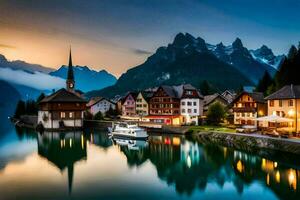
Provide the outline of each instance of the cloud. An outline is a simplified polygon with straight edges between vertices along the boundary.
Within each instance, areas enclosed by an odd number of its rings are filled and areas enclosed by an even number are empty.
[[[0,43],[0,48],[8,48],[15,49],[16,47],[11,45],[3,44]]]
[[[0,79],[13,83],[22,85],[26,86],[40,90],[49,90],[61,88],[65,86],[65,80],[61,78],[52,76],[50,75],[39,72],[29,73],[26,72],[21,70],[13,70],[9,68],[0,68]]]
[[[154,52],[146,51],[148,50],[138,49],[132,49],[132,52],[138,55],[149,55],[153,53]]]

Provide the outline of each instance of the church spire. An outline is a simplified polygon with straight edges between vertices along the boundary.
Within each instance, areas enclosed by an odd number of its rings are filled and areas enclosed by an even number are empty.
[[[69,60],[68,71],[66,83],[67,90],[72,91],[74,91],[75,84],[74,75],[72,61],[72,55],[71,48],[70,46]]]

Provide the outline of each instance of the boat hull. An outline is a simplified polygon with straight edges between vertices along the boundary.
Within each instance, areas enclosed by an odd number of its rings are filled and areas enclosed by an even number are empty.
[[[142,136],[134,136],[121,134],[115,133],[112,132],[112,137],[115,138],[125,139],[140,140],[147,140],[149,136],[148,135]]]

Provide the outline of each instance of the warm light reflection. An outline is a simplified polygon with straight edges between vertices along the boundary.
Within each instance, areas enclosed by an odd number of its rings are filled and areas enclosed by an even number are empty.
[[[280,172],[278,170],[275,175],[275,179],[277,183],[280,183]]]
[[[60,146],[62,149],[63,145],[63,140],[60,140]]]
[[[81,148],[84,149],[84,137],[85,136],[81,135]]]
[[[190,156],[188,154],[187,161],[186,160],[188,168],[192,167],[191,166],[192,161],[191,160]]]
[[[91,144],[95,143],[93,141],[93,134],[91,134],[90,137],[90,143],[93,143]]]
[[[277,168],[278,164],[277,162],[274,162],[274,168]]]
[[[177,145],[176,146],[180,145],[181,142],[180,139],[181,138],[175,137],[173,139],[173,145]]]
[[[273,161],[267,160],[263,158],[262,161],[262,170],[269,172],[273,171],[275,166],[275,165]]]
[[[288,111],[288,115],[291,117],[293,117],[295,115],[295,111],[292,109]]]
[[[266,181],[267,185],[271,184],[270,183],[270,176],[271,175],[267,174]]]
[[[292,169],[290,169],[289,171],[288,178],[289,184],[295,191],[297,188],[297,182],[296,175],[296,171]]]
[[[243,172],[244,168],[243,164],[240,159],[237,163],[237,167],[236,165],[238,171],[241,173]]]

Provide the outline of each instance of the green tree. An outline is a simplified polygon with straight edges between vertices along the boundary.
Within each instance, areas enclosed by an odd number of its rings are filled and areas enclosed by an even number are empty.
[[[99,110],[99,112],[95,114],[94,119],[95,120],[103,120],[104,119],[103,115]]]
[[[268,93],[268,89],[273,83],[273,81],[270,75],[266,70],[262,78],[259,82],[256,88],[257,93],[258,92],[261,92],[265,94],[263,95],[267,95]]]
[[[25,111],[26,110],[25,114],[32,115],[37,115],[38,111],[37,104],[34,100],[30,100],[26,101]]]
[[[17,105],[14,116],[15,118],[19,118],[20,116],[25,114],[26,112],[26,106],[24,101],[20,100]]]
[[[208,124],[217,125],[219,125],[223,120],[226,116],[226,113],[225,108],[221,103],[217,102],[209,106],[207,116],[207,120]]]

